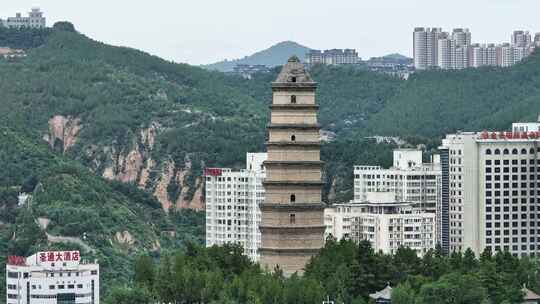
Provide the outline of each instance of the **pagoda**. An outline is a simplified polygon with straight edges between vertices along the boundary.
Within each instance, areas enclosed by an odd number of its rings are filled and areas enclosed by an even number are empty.
[[[323,214],[325,205],[321,200],[323,184],[321,174],[323,163],[320,159],[320,146],[319,125],[317,119],[318,106],[315,101],[315,93],[317,86],[298,58],[294,56],[287,61],[272,86],[273,98],[271,106],[271,118],[268,127],[268,137],[267,146],[268,158],[264,165],[266,169],[266,178],[263,183],[265,190],[265,201],[260,205],[262,216],[260,227],[262,242],[259,252],[261,256],[261,264],[272,272],[278,266],[287,276],[297,272],[301,274],[312,256],[316,255],[324,245],[324,227]]]

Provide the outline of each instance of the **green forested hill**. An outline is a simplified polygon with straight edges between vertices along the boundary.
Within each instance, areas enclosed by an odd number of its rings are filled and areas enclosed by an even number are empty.
[[[148,251],[157,252],[161,249],[176,247],[187,241],[201,242],[201,228],[185,226],[198,217],[194,217],[187,211],[166,216],[159,203],[150,195],[129,185],[116,182],[108,182],[96,176],[90,171],[74,161],[55,154],[44,144],[38,143],[7,128],[0,128],[0,162],[2,166],[0,177],[0,268],[8,255],[28,256],[40,250],[75,248],[80,249],[86,259],[99,259],[103,272],[103,279],[107,284],[113,281],[124,282],[130,275],[134,253]],[[17,195],[21,192],[30,193],[31,197],[24,206],[17,206]],[[178,233],[173,237],[162,235],[162,231],[168,231],[172,229]],[[0,284],[0,298],[3,296],[5,284]],[[108,285],[104,284],[104,291]]]
[[[403,83],[399,93],[388,99],[383,109],[368,122],[367,127],[368,131],[384,134],[437,136],[458,130],[508,129],[511,122],[521,120],[535,121],[540,111],[540,52],[537,52],[521,63],[511,68],[488,68],[470,69],[458,71],[428,71],[415,74],[407,81]]]
[[[25,132],[33,138],[48,137],[52,146],[86,165],[99,175],[136,184],[154,194],[165,184],[168,193],[160,193],[159,201],[179,202],[185,200],[187,206],[195,201],[203,202],[200,175],[202,166],[221,166],[238,167],[243,165],[245,152],[264,150],[264,128],[268,114],[267,106],[271,100],[270,83],[278,73],[279,67],[266,74],[259,74],[248,80],[182,64],[175,64],[133,49],[109,46],[87,38],[64,24],[52,30],[37,32],[0,29],[0,43],[28,49],[28,58],[10,61],[0,60],[2,102],[0,106],[0,123]],[[372,145],[362,141],[363,136],[378,135],[421,136],[427,138],[439,138],[447,132],[508,127],[512,121],[535,119],[540,107],[538,87],[540,83],[540,53],[536,53],[522,63],[512,68],[489,68],[454,71],[430,71],[417,73],[406,81],[384,75],[346,67],[317,66],[311,72],[319,85],[317,100],[321,104],[320,119],[324,129],[337,133],[337,141],[328,145],[325,151],[345,150],[359,157],[354,162],[365,163],[378,160],[360,157],[371,154]],[[322,155],[329,164],[327,178],[328,192],[350,183],[350,171],[342,171],[350,164],[339,161],[333,153]],[[72,138],[57,138],[51,135],[51,118],[59,115],[80,125]],[[152,140],[140,134],[155,126]],[[339,172],[342,177],[337,181],[331,172]]]
[[[271,91],[270,84],[280,68],[268,74],[259,74],[248,80],[186,65],[172,63],[136,50],[105,45],[75,32],[67,23],[46,31],[0,29],[0,45],[26,49],[28,57],[11,60],[0,59],[0,155],[3,168],[0,172],[0,259],[8,253],[25,254],[46,246],[64,246],[60,244],[48,244],[47,235],[80,238],[86,233],[87,242],[104,265],[105,280],[126,278],[133,251],[156,249],[157,244],[166,249],[176,246],[187,239],[199,239],[205,231],[201,215],[174,211],[176,207],[190,207],[205,200],[200,177],[203,166],[239,167],[243,165],[246,152],[263,151]],[[390,164],[392,145],[375,145],[362,137],[373,135],[417,136],[413,142],[430,141],[432,146],[446,131],[508,128],[512,121],[535,119],[540,110],[540,52],[514,67],[455,71],[429,71],[416,74],[406,81],[375,73],[344,67],[315,67],[311,72],[319,87],[317,99],[321,106],[320,119],[324,129],[337,133],[336,141],[323,145],[322,158],[327,164],[325,172],[326,198],[342,201],[352,198],[352,164]],[[34,193],[32,208],[16,208],[16,195],[21,190]],[[177,237],[163,238],[161,232],[176,228]],[[35,224],[38,217],[50,221],[46,229]],[[172,210],[167,217],[161,207],[168,207]],[[124,277],[117,273],[125,270]]]

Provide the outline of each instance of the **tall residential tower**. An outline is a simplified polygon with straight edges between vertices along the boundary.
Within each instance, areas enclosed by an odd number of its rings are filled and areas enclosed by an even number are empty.
[[[266,178],[263,184],[265,189],[265,202],[261,204],[262,220],[260,227],[262,243],[259,251],[262,265],[273,271],[277,265],[287,275],[302,271],[309,259],[323,247],[325,228],[323,218],[325,204],[321,200],[322,189],[323,185],[321,171],[323,164],[320,160],[320,152],[319,125],[317,121],[318,106],[315,102],[316,84],[297,57],[292,56],[272,84],[273,102],[271,106],[271,120],[268,126],[268,140],[267,144],[268,160],[263,163],[266,169]]]

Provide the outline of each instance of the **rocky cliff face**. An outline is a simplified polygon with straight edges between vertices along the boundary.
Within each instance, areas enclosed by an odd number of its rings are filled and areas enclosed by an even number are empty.
[[[78,137],[80,131],[82,127],[80,118],[75,118],[70,116],[56,115],[50,119],[48,124],[49,130],[48,134],[44,134],[44,140],[46,140],[52,148],[56,149],[64,153],[69,149],[76,144]]]
[[[186,208],[198,210],[204,210],[203,187],[203,179],[199,177],[195,178],[195,182],[189,183],[188,178],[195,174],[191,169],[191,164],[188,158],[183,164],[178,164],[166,157],[162,159],[154,159],[152,153],[156,144],[157,136],[164,128],[157,122],[153,122],[147,127],[140,130],[129,145],[121,147],[113,143],[109,145],[84,144],[84,157],[90,169],[107,179],[136,184],[139,188],[144,189],[154,194],[161,203],[164,210],[168,211],[172,208]],[[43,136],[50,146],[65,153],[78,142],[78,135],[82,128],[81,119],[57,115],[49,120],[49,133]]]
[[[194,186],[190,186],[187,182],[187,177],[193,173],[190,166],[187,166],[182,169],[178,168],[173,161],[170,160],[165,163],[163,171],[160,175],[154,190],[154,194],[162,204],[162,205],[165,210],[170,210],[171,208],[182,209],[188,208],[198,210],[204,210],[203,189],[203,180],[201,177],[197,177]],[[189,194],[190,191],[195,191],[191,198]]]

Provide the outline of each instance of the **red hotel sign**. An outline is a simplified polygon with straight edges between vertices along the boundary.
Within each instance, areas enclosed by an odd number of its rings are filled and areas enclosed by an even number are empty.
[[[26,259],[25,257],[17,256],[8,256],[7,260],[7,264],[9,265],[20,266],[25,266],[26,264]]]
[[[63,251],[59,252],[40,252],[38,256],[39,261],[43,263],[52,262],[72,262],[70,261],[79,262],[80,260],[80,252],[78,251]]]
[[[204,171],[204,175],[207,176],[221,176],[222,174],[222,169],[216,168],[205,168]]]

